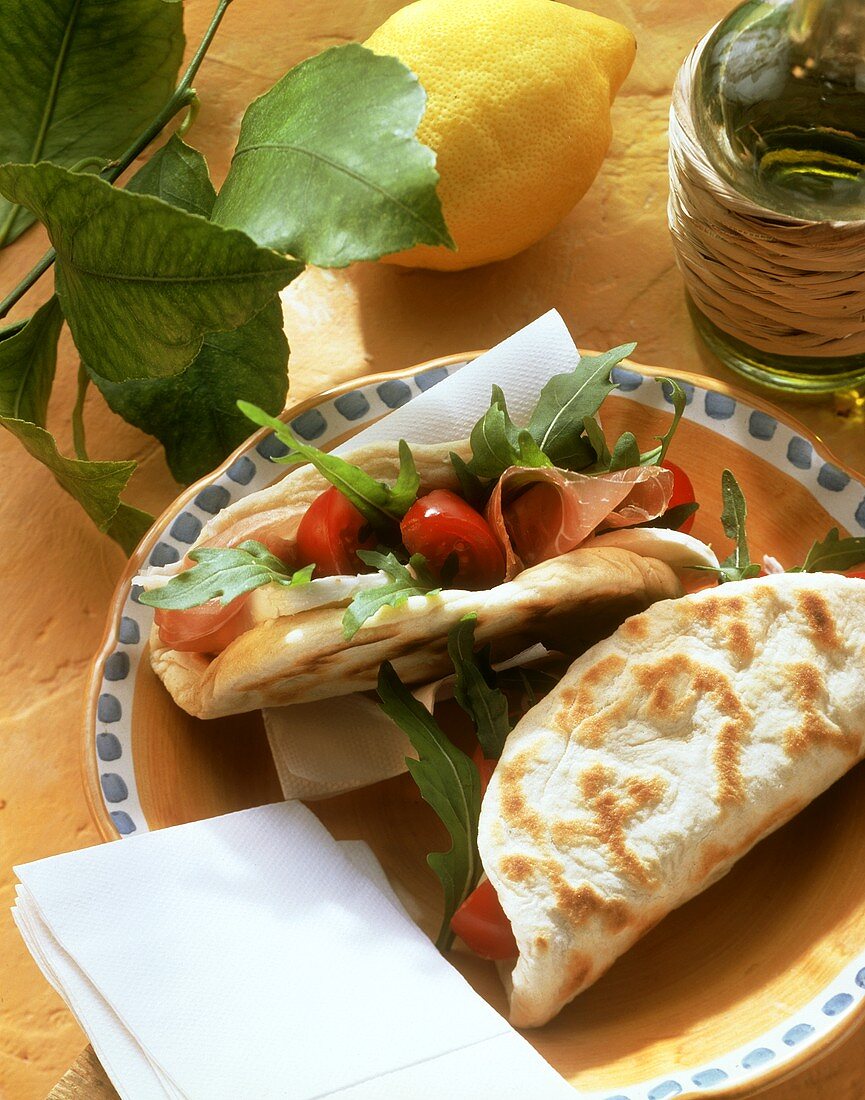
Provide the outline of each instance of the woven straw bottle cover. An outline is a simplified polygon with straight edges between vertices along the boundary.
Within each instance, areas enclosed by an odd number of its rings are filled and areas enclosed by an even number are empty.
[[[691,93],[698,61],[714,27],[697,45],[681,67],[673,91],[670,119],[668,219],[679,266],[688,292],[697,308],[723,332],[759,351],[777,355],[827,359],[865,355],[865,221],[812,222],[779,213],[756,204],[732,188],[712,166],[698,139],[691,109]]]

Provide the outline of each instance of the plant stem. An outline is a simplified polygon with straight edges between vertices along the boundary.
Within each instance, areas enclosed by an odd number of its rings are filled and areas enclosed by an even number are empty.
[[[109,183],[114,183],[136,158],[160,133],[177,113],[194,102],[196,95],[191,85],[226,11],[232,0],[219,0],[210,23],[197,49],[173,93],[157,116],[120,157],[110,163],[99,175]],[[6,316],[9,311],[53,264],[57,254],[52,247],[22,280],[0,303],[0,319]]]
[[[89,383],[89,379],[83,363],[79,363],[77,386],[77,396],[72,415],[73,444],[76,456],[79,460],[89,461],[86,448],[84,419],[83,418],[86,393]]]

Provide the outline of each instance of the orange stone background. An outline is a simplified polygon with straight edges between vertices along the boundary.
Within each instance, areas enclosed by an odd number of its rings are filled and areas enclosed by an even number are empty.
[[[291,400],[363,373],[400,368],[440,355],[492,345],[552,306],[561,312],[581,346],[601,348],[636,339],[638,361],[725,377],[724,368],[699,346],[688,318],[666,228],[666,133],[670,88],[680,61],[703,32],[729,9],[732,0],[584,0],[582,5],[631,26],[638,39],[637,61],[613,108],[614,141],[603,169],[586,198],[550,236],[510,261],[458,274],[438,274],[365,264],[343,271],[309,270],[284,293],[285,324],[291,347]],[[0,434],[0,601],[3,629],[0,635],[0,1096],[7,1100],[43,1098],[87,1041],[27,954],[7,913],[15,895],[11,865],[98,842],[89,818],[80,777],[80,731],[86,673],[102,633],[108,604],[124,557],[8,433]],[[234,0],[197,79],[202,109],[188,140],[205,152],[217,184],[224,177],[245,106],[301,59],[337,43],[364,38],[398,6],[400,0]],[[131,502],[158,514],[177,493],[156,443],[118,419],[91,392],[85,412],[92,458],[136,458],[141,462],[128,494]],[[857,1100],[865,1094],[865,1030],[810,1070],[765,1094],[773,1100]],[[840,419],[824,404],[794,410],[848,462],[865,470],[865,431],[857,418]],[[48,422],[66,453],[72,453],[69,416],[74,400],[77,357],[65,332]],[[0,288],[13,286],[46,248],[41,230],[34,230],[0,255]],[[212,0],[185,0],[187,41],[197,44],[212,12]],[[50,294],[50,275],[13,314],[24,317]]]

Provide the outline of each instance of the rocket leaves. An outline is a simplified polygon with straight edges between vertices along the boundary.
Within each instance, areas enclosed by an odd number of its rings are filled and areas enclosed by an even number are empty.
[[[414,137],[427,98],[415,75],[395,58],[378,56],[356,43],[329,49],[297,65],[267,93],[252,103],[245,114],[230,171],[215,204],[214,221],[246,231],[259,244],[285,252],[318,266],[341,267],[358,260],[369,260],[422,243],[455,247],[444,222],[435,187],[438,180],[433,152]]]
[[[174,375],[186,368],[200,351],[205,333],[236,329],[261,310],[273,294],[300,273],[301,264],[255,245],[244,233],[226,229],[146,195],[119,190],[100,179],[45,164],[0,166],[0,193],[26,206],[41,219],[57,252],[56,288],[78,350],[89,367],[108,381]]]
[[[183,50],[182,5],[155,0],[84,0],[4,0],[0,33],[0,162],[34,162],[45,160],[70,168],[86,157],[107,160],[119,156],[171,95]],[[13,242],[34,219],[30,212],[0,197],[0,247]]]

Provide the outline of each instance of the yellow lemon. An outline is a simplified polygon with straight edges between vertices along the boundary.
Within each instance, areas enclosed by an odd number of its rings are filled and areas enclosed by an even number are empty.
[[[418,0],[393,14],[364,44],[378,54],[396,56],[416,73],[429,98],[417,137],[436,152],[440,181],[438,189],[446,222],[459,250],[422,245],[386,258],[396,264],[445,270],[461,269],[509,257],[541,238],[554,227],[586,192],[600,168],[611,139],[610,106],[633,61],[636,47],[633,34],[617,22],[550,0]]]

